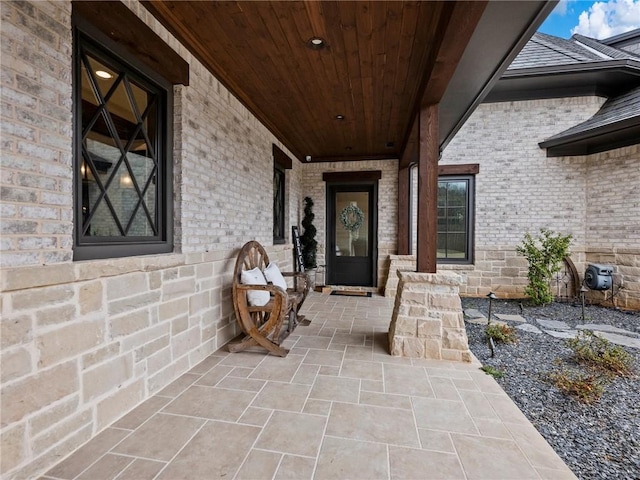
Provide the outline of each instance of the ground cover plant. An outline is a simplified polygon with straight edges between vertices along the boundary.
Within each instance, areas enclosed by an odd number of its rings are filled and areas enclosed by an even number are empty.
[[[630,357],[633,373],[629,375],[605,375],[597,368],[578,363],[566,338],[556,338],[546,333],[534,333],[517,328],[518,343],[496,343],[493,359],[487,342],[486,325],[466,323],[470,348],[487,370],[503,371],[503,377],[496,376],[496,380],[579,479],[638,479],[640,467],[640,379],[638,375],[640,364],[640,349],[620,347]],[[544,330],[538,319],[564,321],[573,329],[583,324],[580,304],[553,303],[542,306],[525,305],[521,312],[519,301],[493,300],[492,313],[522,315],[529,324]],[[585,323],[600,323],[623,329],[640,336],[640,312],[625,312],[609,308],[587,305]],[[553,373],[563,373],[578,384],[579,395],[590,389],[597,391],[599,382],[605,377],[600,398],[586,403],[566,393],[553,383]],[[488,300],[484,298],[462,298],[463,309],[476,309],[488,316]]]

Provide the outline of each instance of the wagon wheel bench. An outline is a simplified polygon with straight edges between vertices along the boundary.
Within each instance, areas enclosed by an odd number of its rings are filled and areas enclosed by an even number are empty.
[[[230,343],[227,348],[231,352],[237,352],[253,346],[261,346],[274,355],[285,357],[289,351],[281,347],[281,343],[303,319],[298,313],[309,292],[310,284],[308,276],[302,272],[280,272],[276,265],[270,262],[264,247],[256,241],[249,241],[243,246],[238,255],[235,266],[232,287],[232,297],[237,321],[245,336],[239,341]],[[294,277],[294,288],[288,288],[284,277]],[[287,328],[283,330],[284,319],[288,318]]]

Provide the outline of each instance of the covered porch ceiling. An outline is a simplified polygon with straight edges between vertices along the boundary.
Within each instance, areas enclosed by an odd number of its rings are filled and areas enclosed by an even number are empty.
[[[301,161],[308,156],[315,161],[401,158],[409,144],[414,120],[422,105],[439,104],[439,139],[441,149],[448,142],[557,2],[539,1],[443,2],[421,1],[244,1],[220,2],[155,0],[142,3],[164,25]],[[314,37],[325,41],[321,49],[309,44]]]

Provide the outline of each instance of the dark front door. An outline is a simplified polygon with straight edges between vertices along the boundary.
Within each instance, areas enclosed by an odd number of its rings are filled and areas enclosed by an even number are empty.
[[[377,255],[377,240],[376,236],[377,228],[377,190],[375,182],[365,184],[329,184],[327,191],[328,236],[327,267],[328,283],[334,285],[363,286],[375,286],[377,280],[375,262]]]

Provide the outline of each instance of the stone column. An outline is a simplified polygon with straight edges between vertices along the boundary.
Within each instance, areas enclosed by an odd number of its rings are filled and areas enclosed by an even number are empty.
[[[397,274],[399,279],[394,309],[389,331],[389,342],[391,355],[418,358],[438,359],[470,362],[472,357],[468,345],[459,293],[462,278],[453,272],[428,273],[410,272],[398,270]]]

